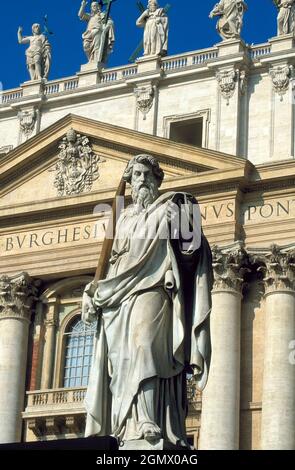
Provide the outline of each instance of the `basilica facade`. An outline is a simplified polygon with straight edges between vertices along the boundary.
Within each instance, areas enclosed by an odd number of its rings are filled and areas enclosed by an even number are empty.
[[[76,76],[50,81],[43,79],[25,82],[18,89],[3,91],[0,103],[0,405],[0,443],[25,442],[81,437],[85,428],[84,398],[89,376],[95,327],[86,327],[81,320],[81,302],[84,288],[93,278],[104,236],[108,215],[100,209],[112,201],[127,163],[135,155],[144,153],[156,156],[166,175],[161,191],[185,191],[196,196],[201,209],[203,229],[213,251],[214,285],[212,295],[213,305],[211,317],[212,359],[208,385],[202,394],[197,391],[193,380],[188,379],[188,399],[187,434],[196,449],[295,449],[295,233],[294,93],[293,72],[295,62],[294,33],[278,35],[262,45],[248,46],[239,38],[227,39],[210,48],[172,56],[148,55],[129,65],[114,68],[82,67]],[[80,155],[79,166],[66,156],[68,147]]]

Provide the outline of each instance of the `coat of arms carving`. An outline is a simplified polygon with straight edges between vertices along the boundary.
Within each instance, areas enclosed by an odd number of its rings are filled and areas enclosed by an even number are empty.
[[[59,145],[59,150],[58,160],[54,168],[49,171],[56,171],[54,183],[59,196],[65,196],[79,194],[83,192],[87,192],[91,190],[94,182],[99,178],[99,163],[103,163],[105,161],[102,157],[95,154],[88,137],[77,134],[74,129],[70,129]]]

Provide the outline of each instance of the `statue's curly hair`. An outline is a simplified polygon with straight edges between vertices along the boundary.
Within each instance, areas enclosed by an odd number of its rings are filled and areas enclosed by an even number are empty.
[[[138,163],[143,164],[148,166],[152,169],[153,173],[153,174],[158,182],[158,187],[160,187],[163,181],[164,177],[164,173],[162,169],[160,167],[158,162],[156,158],[150,155],[146,154],[141,154],[132,158],[128,164],[123,176],[123,178],[126,182],[130,184],[131,182],[133,170],[134,165]]]

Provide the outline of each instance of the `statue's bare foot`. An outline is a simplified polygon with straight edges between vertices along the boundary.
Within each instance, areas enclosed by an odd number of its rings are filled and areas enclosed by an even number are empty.
[[[145,426],[144,424],[143,431],[144,439],[149,441],[153,441],[158,440],[161,438],[161,432],[159,428],[155,423],[155,425],[151,424],[146,424]]]

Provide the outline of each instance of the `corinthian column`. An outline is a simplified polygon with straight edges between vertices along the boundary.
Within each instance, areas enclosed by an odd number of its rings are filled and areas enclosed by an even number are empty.
[[[275,244],[271,249],[271,253],[265,258],[265,267],[261,268],[265,274],[264,282],[265,286],[266,309],[265,320],[265,346],[262,409],[261,446],[262,450],[295,450],[295,367],[290,358],[290,344],[295,338],[295,299],[294,284],[295,252],[282,252]]]
[[[241,248],[234,248],[228,251],[213,249],[213,265],[215,281],[212,296],[211,330],[212,346],[212,357],[208,384],[203,394],[202,407],[200,441],[200,449],[207,450],[234,450],[239,448],[240,383],[240,339],[241,307],[243,276],[245,269],[243,265],[245,261],[245,251]]]
[[[23,410],[25,391],[25,385],[27,358],[28,336],[32,303],[35,297],[36,288],[32,286],[31,280],[27,274],[23,274],[13,277],[1,276],[0,281],[0,380],[0,443],[20,442],[21,438],[21,413]]]

